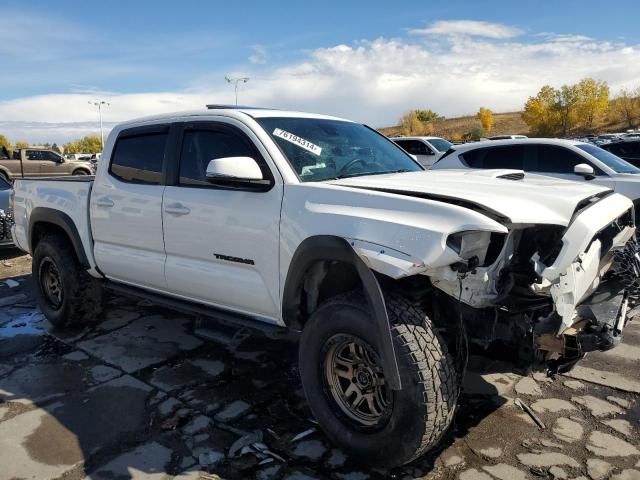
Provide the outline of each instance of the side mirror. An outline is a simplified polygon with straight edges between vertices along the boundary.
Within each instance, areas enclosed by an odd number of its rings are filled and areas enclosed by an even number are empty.
[[[255,159],[248,157],[226,157],[211,160],[208,164],[206,171],[206,177],[209,181],[214,183],[219,181],[226,182],[258,182],[264,180],[262,172]]]
[[[574,170],[574,174],[582,176],[586,179],[591,179],[595,178],[595,173],[593,167],[585,163],[583,163],[575,165]]]

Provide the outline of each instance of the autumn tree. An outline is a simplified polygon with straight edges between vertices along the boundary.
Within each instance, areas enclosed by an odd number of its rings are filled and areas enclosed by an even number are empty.
[[[434,128],[432,124],[423,122],[419,119],[417,111],[414,110],[407,113],[401,117],[399,124],[403,135],[432,135],[434,131]]]
[[[575,95],[576,105],[576,114],[582,126],[587,130],[592,131],[600,122],[607,112],[609,104],[609,87],[607,83],[603,81],[598,81],[592,78],[585,78],[575,86],[575,90],[571,95]]]
[[[635,125],[640,114],[640,87],[634,91],[622,88],[612,102],[612,111],[616,114],[625,122],[628,128],[634,128]]]
[[[490,133],[494,125],[493,113],[491,110],[481,106],[476,116],[476,117],[480,122],[485,133]]]
[[[563,85],[560,90],[556,90],[556,94],[555,109],[557,109],[561,136],[566,136],[577,123],[577,113],[579,101],[579,95],[577,85]]]
[[[16,150],[20,149],[27,148],[29,147],[29,143],[25,141],[21,140],[17,140],[15,144],[15,148]]]
[[[0,149],[3,147],[7,149],[8,151],[12,151],[13,149],[11,142],[3,135],[0,134]]]
[[[522,117],[525,123],[529,126],[532,133],[537,136],[551,136],[555,135],[560,124],[560,118],[557,106],[557,102],[558,90],[548,85],[542,87],[535,97],[529,97],[525,105]]]
[[[76,141],[68,142],[63,146],[65,153],[98,153],[102,151],[101,140],[99,136],[94,135],[90,135]]]

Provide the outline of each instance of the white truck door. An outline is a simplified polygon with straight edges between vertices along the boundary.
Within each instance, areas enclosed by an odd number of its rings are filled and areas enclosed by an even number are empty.
[[[163,191],[162,178],[163,161],[167,147],[168,125],[141,127],[125,130],[119,134],[108,163],[96,178],[91,195],[90,207],[95,259],[102,272],[109,278],[137,286],[159,290],[166,290],[164,271],[165,257],[161,211]]]
[[[266,152],[261,153],[252,132],[241,124],[235,125],[215,122],[194,122],[185,125],[179,147],[180,157],[172,185],[168,182],[164,195],[163,208],[164,237],[167,256],[165,271],[169,290],[185,298],[265,318],[275,322],[279,317],[279,229],[283,184],[278,172],[265,161]],[[264,186],[210,183],[205,174],[209,161],[217,158],[249,156],[257,160],[269,185]]]

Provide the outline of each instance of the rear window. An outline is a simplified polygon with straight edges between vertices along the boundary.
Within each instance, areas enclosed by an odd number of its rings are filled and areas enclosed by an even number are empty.
[[[157,185],[161,183],[162,169],[167,133],[150,133],[118,138],[112,158],[110,169],[112,175],[125,182]]]

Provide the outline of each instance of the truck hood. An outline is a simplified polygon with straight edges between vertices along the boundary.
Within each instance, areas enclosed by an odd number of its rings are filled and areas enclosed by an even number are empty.
[[[459,204],[482,212],[505,223],[550,224],[565,226],[569,224],[577,208],[582,206],[583,201],[592,197],[604,196],[613,191],[605,187],[562,180],[538,175],[526,174],[520,170],[431,170],[427,171],[364,176],[330,181],[331,184],[427,198],[440,201]]]

